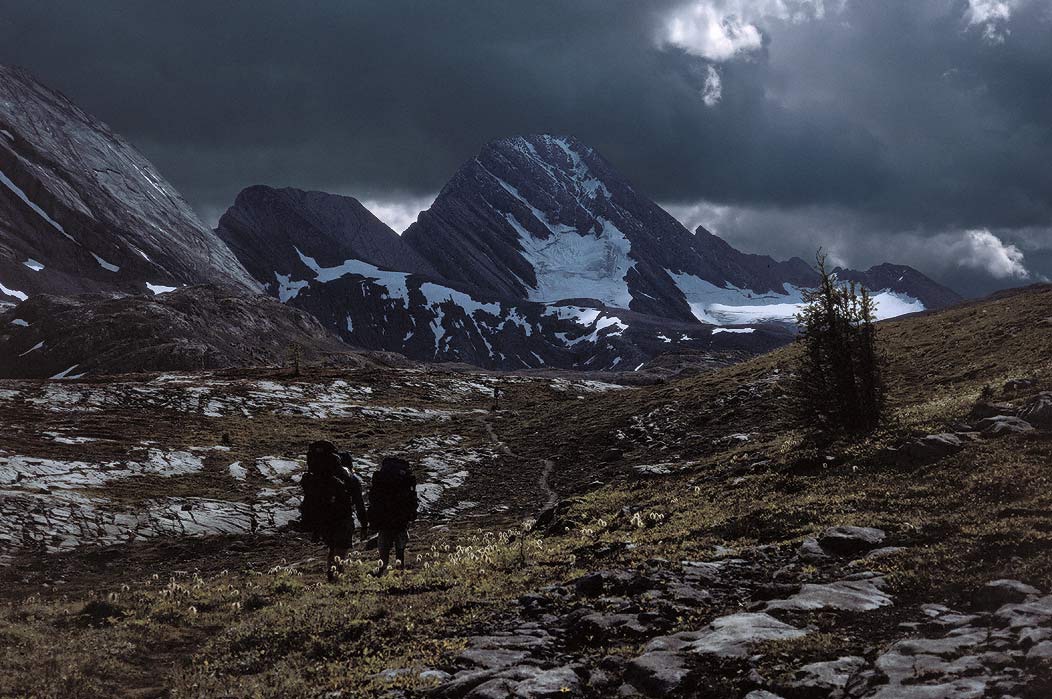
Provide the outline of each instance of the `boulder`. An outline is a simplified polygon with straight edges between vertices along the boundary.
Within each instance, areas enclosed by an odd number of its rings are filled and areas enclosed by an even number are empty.
[[[968,417],[973,420],[977,420],[1000,415],[1014,415],[1017,411],[1015,407],[1007,403],[998,403],[978,402],[973,406],[969,412]]]
[[[809,537],[804,539],[797,551],[798,556],[805,561],[813,563],[819,563],[828,560],[829,556],[814,537]]]
[[[656,651],[646,653],[630,661],[625,671],[625,677],[631,684],[650,696],[660,696],[681,690],[687,682],[691,672],[687,667],[684,657],[677,653],[665,651]]]
[[[1034,431],[1033,427],[1030,423],[1023,419],[1018,417],[1005,415],[998,415],[981,420],[977,423],[976,428],[983,436],[988,437],[1004,436],[1015,433],[1025,433]]]
[[[1047,391],[1039,394],[1026,403],[1026,404],[1020,412],[1019,417],[1037,428],[1045,430],[1052,430],[1052,391]]]
[[[801,667],[794,674],[793,679],[787,683],[787,687],[792,689],[794,696],[800,694],[807,696],[841,697],[850,680],[866,665],[866,659],[856,656],[845,656],[835,660],[812,663]]]
[[[523,699],[553,699],[569,696],[580,696],[582,688],[581,679],[572,668],[566,666],[542,671],[529,678],[520,682],[514,687],[512,696]]]
[[[977,600],[984,609],[996,609],[1004,605],[1025,602],[1028,598],[1040,596],[1039,590],[1018,580],[998,579],[987,583],[978,593]]]
[[[526,651],[496,648],[469,648],[461,653],[457,659],[460,664],[465,664],[484,669],[501,669],[520,664],[530,656]]]
[[[1036,383],[1034,379],[1026,378],[1017,378],[1006,381],[1002,388],[1004,392],[1008,393],[1017,391],[1032,387]]]
[[[913,462],[923,463],[935,461],[958,452],[964,448],[964,442],[958,435],[947,433],[940,433],[923,436],[907,444],[902,451],[908,459]]]
[[[765,641],[789,639],[802,637],[809,632],[784,623],[765,613],[743,612],[718,618],[709,624],[706,628],[696,632],[686,632],[653,639],[644,647],[647,652],[664,650],[673,651],[681,650],[701,654],[708,654],[723,657],[746,657],[752,644]]]
[[[884,542],[886,535],[884,531],[876,528],[851,526],[837,526],[825,530],[819,538],[818,542],[824,551],[843,556],[852,556],[864,553],[878,547]]]
[[[785,599],[769,602],[765,607],[769,610],[779,609],[804,611],[830,608],[856,612],[868,611],[893,604],[891,598],[881,590],[883,579],[878,577],[866,580],[843,580],[827,584],[804,584],[796,595]]]

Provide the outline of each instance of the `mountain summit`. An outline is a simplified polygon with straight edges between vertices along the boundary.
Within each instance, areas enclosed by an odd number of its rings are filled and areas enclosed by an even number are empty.
[[[502,139],[491,143],[456,173],[434,202],[405,233],[403,237],[449,279],[474,284],[494,295],[548,303],[566,299],[592,299],[608,306],[685,322],[698,321],[717,324],[761,317],[789,319],[773,311],[727,312],[725,306],[749,308],[800,303],[798,289],[818,282],[814,269],[798,258],[782,263],[765,256],[743,254],[702,228],[693,233],[627,182],[595,150],[571,137],[535,135]],[[887,282],[873,291],[884,291],[882,317],[897,315],[903,308],[922,309],[930,300],[941,306],[958,297],[912,269],[909,278],[928,296],[923,300],[913,294],[903,275],[897,280],[845,270],[845,275]]]

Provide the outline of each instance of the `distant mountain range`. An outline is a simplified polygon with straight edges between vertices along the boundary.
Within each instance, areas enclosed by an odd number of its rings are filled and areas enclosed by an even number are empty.
[[[0,67],[0,303],[15,304],[37,295],[94,292],[153,295],[196,284],[228,285],[240,295],[263,292],[282,304],[240,303],[241,311],[274,314],[285,304],[313,315],[324,329],[326,352],[337,337],[351,347],[396,352],[415,360],[465,362],[495,369],[552,368],[633,371],[664,353],[759,352],[789,341],[802,290],[816,283],[817,273],[799,257],[786,261],[742,253],[701,227],[693,233],[638,191],[593,149],[571,137],[523,136],[494,141],[457,171],[435,201],[401,237],[350,196],[256,186],[243,190],[212,232],[203,226],[181,197],[136,150],[95,119],[18,69]],[[961,298],[908,266],[884,264],[866,271],[836,270],[841,278],[857,281],[874,292],[880,318],[950,305]],[[17,314],[0,331],[0,374],[26,375],[17,359],[35,343],[50,341],[26,330],[28,320]],[[202,344],[235,344],[241,328],[250,335],[268,324],[250,321],[241,313],[224,333],[202,333]],[[311,342],[317,328],[283,334],[286,342]],[[216,347],[213,357],[244,357],[227,346]],[[97,371],[120,368],[112,359]],[[215,292],[199,298],[215,304]],[[287,318],[274,327],[293,328]],[[77,304],[103,303],[87,298]]]

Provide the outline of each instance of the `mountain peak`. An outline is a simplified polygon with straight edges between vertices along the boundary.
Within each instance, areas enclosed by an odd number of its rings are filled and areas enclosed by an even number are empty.
[[[275,188],[264,185],[254,185],[241,191],[230,208],[220,219],[215,233],[230,247],[256,279],[276,295],[280,295],[281,282],[295,273],[307,273],[304,256],[323,266],[334,267],[351,260],[359,260],[380,268],[435,275],[433,267],[407,245],[398,235],[353,197],[291,188]]]

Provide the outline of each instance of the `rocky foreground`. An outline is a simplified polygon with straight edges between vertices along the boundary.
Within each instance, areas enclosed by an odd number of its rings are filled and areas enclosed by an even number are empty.
[[[569,584],[551,586],[520,598],[521,619],[471,639],[449,671],[426,669],[423,675],[444,680],[432,695],[445,698],[494,699],[506,697],[595,696],[745,696],[751,699],[786,697],[870,697],[883,699],[1036,696],[1044,661],[1052,658],[1052,596],[1016,580],[992,580],[968,609],[953,609],[936,601],[897,608],[881,570],[881,560],[900,551],[879,528],[837,527],[797,547],[760,546],[739,550],[717,550],[707,560],[650,560],[636,569],[600,569]],[[794,646],[818,645],[826,658],[811,663],[771,662],[771,650],[791,655]],[[635,657],[589,654],[588,647],[597,639],[642,647]],[[873,643],[871,626],[885,627],[883,643]],[[695,620],[691,630],[673,632],[687,617]]]

